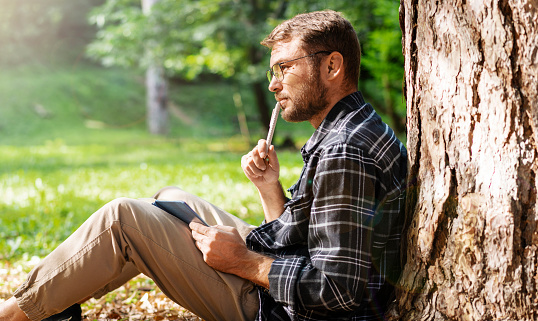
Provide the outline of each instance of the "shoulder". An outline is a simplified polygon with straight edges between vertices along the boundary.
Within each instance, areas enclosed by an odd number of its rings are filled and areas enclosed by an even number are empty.
[[[404,186],[407,173],[407,152],[405,147],[393,131],[381,118],[370,105],[367,104],[361,108],[350,111],[338,121],[325,138],[320,147],[320,162],[333,162],[332,167],[339,166],[350,168],[357,166],[364,169],[371,177],[381,182],[386,190],[401,190]],[[356,166],[347,162],[352,161]]]
[[[325,148],[330,148],[333,146],[343,144],[355,147],[373,159],[380,160],[386,158],[391,159],[399,156],[406,156],[406,149],[394,132],[381,118],[375,111],[370,104],[366,104],[360,108],[352,110],[347,113],[339,120],[328,134],[323,143]]]

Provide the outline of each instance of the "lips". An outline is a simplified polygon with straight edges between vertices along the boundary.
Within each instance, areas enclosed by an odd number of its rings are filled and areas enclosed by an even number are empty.
[[[278,99],[277,97],[277,100],[279,103],[282,109],[285,109],[286,105],[285,107],[287,100],[287,98]]]

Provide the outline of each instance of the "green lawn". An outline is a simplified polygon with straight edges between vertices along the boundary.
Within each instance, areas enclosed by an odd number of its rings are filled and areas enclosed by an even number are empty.
[[[105,69],[89,65],[63,67],[46,67],[40,66],[4,69],[0,74],[0,234],[0,260],[16,260],[30,256],[44,256],[63,240],[100,206],[117,197],[148,197],[163,186],[176,185],[196,194],[243,218],[254,225],[263,220],[257,193],[240,169],[240,159],[251,147],[239,133],[232,96],[234,88],[225,82],[171,85],[170,95],[174,104],[182,113],[181,117],[171,117],[172,130],[168,137],[156,137],[146,133],[144,121],[144,97],[143,78],[140,73],[125,70]],[[282,180],[284,187],[293,184],[300,172],[302,161],[297,151],[280,151],[279,156],[282,169]],[[285,135],[293,135],[298,145],[303,144],[312,131],[308,124],[290,125],[280,121],[277,130],[276,144]],[[265,134],[258,124],[251,97],[247,90],[241,91],[253,142]]]

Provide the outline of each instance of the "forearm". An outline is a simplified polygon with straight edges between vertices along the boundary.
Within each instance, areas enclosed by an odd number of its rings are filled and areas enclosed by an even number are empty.
[[[269,272],[274,259],[268,257],[258,253],[252,251],[248,251],[245,257],[239,258],[240,264],[237,264],[238,268],[229,272],[263,287],[269,289]]]
[[[258,191],[260,196],[261,202],[263,209],[266,222],[270,222],[278,218],[284,211],[284,205],[286,202],[286,197],[283,189],[279,181],[276,181],[274,184],[268,185],[262,188],[258,187]]]

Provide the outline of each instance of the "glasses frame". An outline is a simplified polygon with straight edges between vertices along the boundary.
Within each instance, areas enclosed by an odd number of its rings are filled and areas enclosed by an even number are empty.
[[[298,60],[313,56],[322,53],[328,54],[332,53],[332,51],[328,51],[324,50],[326,51],[320,51],[304,56],[286,61],[278,63],[273,64],[266,72],[267,77],[270,83],[271,82],[274,76],[276,78],[278,82],[282,82],[284,78],[284,74],[281,66],[284,64]],[[282,75],[280,80],[277,75],[278,74]],[[278,68],[278,72],[273,71],[276,68]]]

